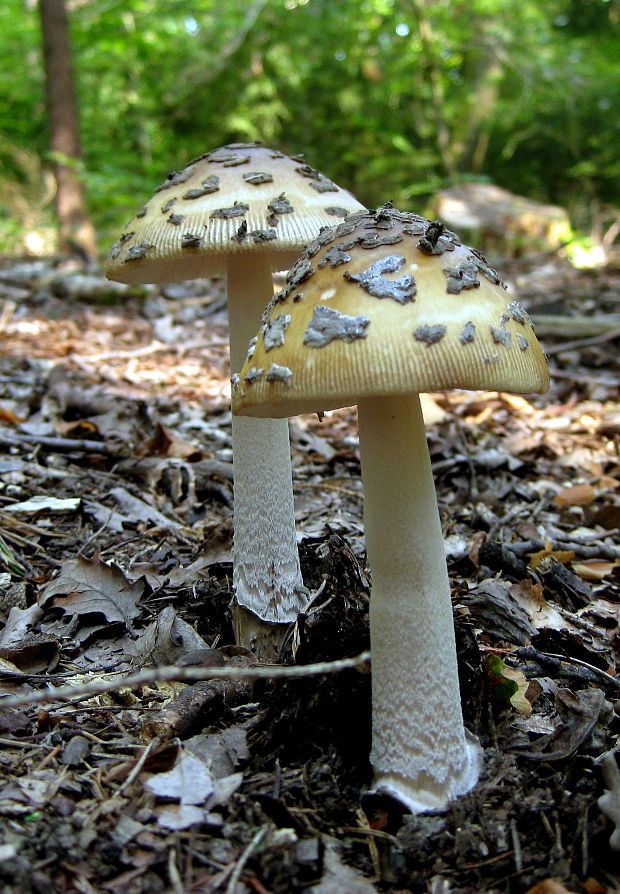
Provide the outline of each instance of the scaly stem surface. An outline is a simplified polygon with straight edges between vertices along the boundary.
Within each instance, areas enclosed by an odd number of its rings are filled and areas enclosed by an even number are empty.
[[[295,527],[288,419],[255,419],[248,417],[232,417],[232,433],[234,472],[234,548],[233,581],[237,605],[248,611],[235,610],[235,626],[238,644],[251,648],[263,657],[274,657],[274,635],[263,622],[293,622],[306,601],[300,569]],[[228,288],[231,370],[238,373],[244,363],[250,339],[257,334],[261,314],[273,291],[271,266],[266,253],[246,256],[229,262]]]
[[[368,398],[359,403],[360,446],[364,492],[364,521],[368,560],[372,576],[370,607],[373,719],[371,760],[375,774],[375,789],[393,795],[412,812],[443,810],[449,800],[470,790],[478,779],[479,749],[464,728],[461,711],[451,599],[442,534],[419,397],[415,395]]]

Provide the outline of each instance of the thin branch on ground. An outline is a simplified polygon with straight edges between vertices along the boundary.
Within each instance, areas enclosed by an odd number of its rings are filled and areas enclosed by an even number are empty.
[[[214,679],[238,679],[247,680],[270,679],[297,679],[361,668],[370,661],[370,651],[365,651],[354,657],[328,662],[290,666],[258,666],[246,668],[234,667],[209,668],[168,666],[150,669],[108,680],[99,679],[84,684],[73,686],[69,685],[21,695],[0,698],[0,707],[4,709],[21,707],[58,701],[88,698],[101,694],[149,684],[173,681],[191,683]]]

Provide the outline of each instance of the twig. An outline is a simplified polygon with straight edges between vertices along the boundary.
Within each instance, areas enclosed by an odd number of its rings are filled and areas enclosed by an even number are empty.
[[[33,445],[63,452],[91,452],[115,456],[124,455],[122,446],[114,446],[103,441],[31,435],[14,433],[8,434],[0,430],[0,442],[12,446]]]
[[[252,854],[258,847],[267,834],[268,828],[263,825],[255,834],[241,854],[237,861],[229,880],[226,890],[226,894],[235,894],[235,890],[245,866]]]
[[[302,482],[296,481],[294,484],[294,488],[299,489],[316,489],[321,490],[330,489],[342,494],[358,499],[362,499],[363,495],[361,490],[357,491],[326,481],[316,482]]]
[[[71,360],[81,363],[88,364],[117,360],[134,359],[159,353],[185,353],[190,350],[197,351],[214,347],[228,347],[228,340],[201,340],[178,345],[154,341],[142,347],[134,349],[112,351],[90,354],[71,354]]]
[[[16,302],[11,299],[7,299],[4,301],[4,305],[0,313],[0,334],[4,331],[10,320],[17,306]]]
[[[553,671],[557,674],[561,669],[562,663],[583,668],[590,672],[592,676],[610,686],[620,689],[620,680],[601,669],[578,658],[559,654],[542,652],[531,646],[525,646],[515,650],[514,654],[523,659],[533,661],[546,670],[550,670],[549,661],[553,662]],[[573,623],[577,624],[579,619],[571,613],[559,609],[559,611]]]
[[[154,737],[143,750],[138,760],[132,770],[128,775],[118,790],[116,794],[120,795],[124,790],[130,786],[140,773],[149,755],[155,744],[159,741],[157,737]]]
[[[510,824],[510,829],[512,844],[513,842],[515,868],[517,872],[521,871],[523,867],[522,850],[516,822],[513,818]]]
[[[604,558],[613,560],[620,557],[620,547],[613,544],[606,544],[602,542],[615,534],[618,529],[610,529],[592,537],[576,538],[569,540],[554,539],[552,542],[555,549],[572,551],[581,558]],[[510,542],[502,542],[502,546],[508,549],[521,558],[530,553],[540,552],[546,548],[545,540],[533,540]],[[600,546],[590,545],[598,541],[600,541]]]
[[[546,354],[553,355],[576,349],[602,344],[620,337],[620,327],[610,331],[594,337],[581,339],[563,343],[558,345],[545,347]]]
[[[171,847],[168,856],[168,873],[170,881],[174,890],[174,894],[184,894],[185,890],[176,862],[176,851],[174,847]]]
[[[568,315],[536,314],[535,309],[531,310],[537,335],[544,337],[584,339],[594,337],[608,336],[620,327],[620,315],[616,314],[595,316],[589,315]]]
[[[327,662],[293,666],[257,666],[248,668],[230,667],[210,668],[169,666],[149,669],[121,677],[115,680],[97,680],[77,686],[63,686],[55,689],[36,692],[23,695],[0,698],[0,707],[6,709],[46,703],[62,700],[74,700],[157,682],[177,681],[191,683],[218,678],[251,680],[264,679],[295,679],[322,675],[362,667],[370,661],[370,651],[365,651],[354,657]]]

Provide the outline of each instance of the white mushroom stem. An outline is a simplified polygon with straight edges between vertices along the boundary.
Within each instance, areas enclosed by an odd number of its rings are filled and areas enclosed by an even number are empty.
[[[296,619],[307,598],[304,594],[296,539],[288,419],[258,419],[234,416],[232,422],[232,438],[234,469],[234,532],[233,583],[237,603],[266,622],[290,622]],[[238,372],[245,361],[250,340],[256,333],[262,311],[273,291],[272,272],[268,254],[248,253],[228,262],[228,303],[231,370]],[[252,647],[252,643],[242,642],[245,646]]]
[[[413,813],[443,810],[450,800],[469,791],[477,781],[479,770],[479,746],[463,726],[450,592],[441,528],[419,397],[415,395],[365,398],[358,404],[361,461],[364,492],[364,522],[368,560],[372,576],[370,615],[373,720],[371,761],[375,775],[375,791],[391,794]]]

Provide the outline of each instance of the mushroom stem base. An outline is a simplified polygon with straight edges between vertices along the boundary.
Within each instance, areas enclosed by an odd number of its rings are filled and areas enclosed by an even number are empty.
[[[286,632],[286,624],[294,621],[307,600],[301,574],[296,537],[288,420],[232,417],[232,438],[234,473],[234,523],[233,586],[235,591],[234,622],[237,643],[252,650],[261,657],[274,657],[274,638],[282,640]],[[273,291],[270,257],[258,254],[231,262],[228,271],[228,291],[231,369],[238,372],[246,358],[250,339],[258,327],[262,309]],[[262,631],[260,622],[271,622]],[[280,628],[277,636],[272,627]]]
[[[478,780],[479,750],[465,730],[462,717],[450,589],[441,528],[419,395],[366,398],[358,404],[364,500],[365,537],[372,580],[370,606],[373,718],[371,762],[375,773],[375,790],[388,792],[412,812],[441,811],[450,800],[469,791]]]
[[[233,608],[232,617],[234,634],[236,643],[248,649],[263,661],[274,661],[278,660],[280,653],[290,627],[290,623],[270,623],[265,621],[252,612],[237,603]]]

